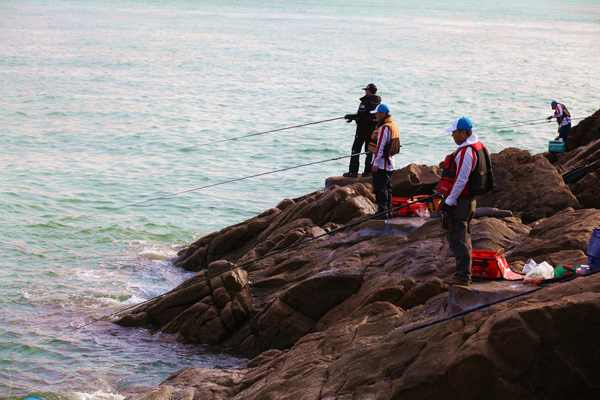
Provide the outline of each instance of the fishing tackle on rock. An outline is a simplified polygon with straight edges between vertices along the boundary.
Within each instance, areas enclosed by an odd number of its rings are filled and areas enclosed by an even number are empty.
[[[161,199],[177,196],[181,194],[187,193],[200,190],[235,182],[257,177],[281,172],[299,168],[319,164],[338,160],[355,156],[367,154],[367,152],[363,152],[350,155],[347,155],[333,158],[290,167],[266,172],[244,177],[221,182],[181,191],[162,196],[157,197],[134,203],[119,207],[109,209],[102,212],[86,215],[86,217],[91,217],[126,208],[142,204]]]
[[[231,141],[260,135],[292,129],[322,123],[342,119],[345,117],[335,117],[337,118],[328,119],[309,123],[287,127],[268,131],[251,134],[236,137],[232,138],[215,141],[200,144],[179,149],[179,151],[182,151],[190,149],[195,148]]]
[[[212,275],[190,283],[184,286],[176,288],[168,292],[108,315],[103,316],[79,327],[74,328],[51,339],[55,340],[70,333],[80,330],[97,322],[103,321],[129,310],[149,303],[170,294],[175,293],[194,285],[214,278],[237,269],[245,268],[255,263],[265,259],[302,245],[361,224],[366,221],[385,216],[395,211],[412,205],[418,203],[423,203],[442,195],[438,192],[429,196],[421,198],[409,203],[398,206],[386,211],[379,213],[373,215],[322,234],[274,251],[257,258],[235,266]]]

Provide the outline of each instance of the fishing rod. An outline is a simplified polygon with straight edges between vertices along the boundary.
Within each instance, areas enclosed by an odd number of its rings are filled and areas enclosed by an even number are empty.
[[[381,217],[399,209],[412,205],[416,203],[425,202],[441,195],[441,193],[437,192],[424,198],[421,198],[409,203],[401,205],[386,211],[381,212],[343,226],[322,234],[271,252],[267,254],[244,263],[219,272],[207,277],[195,281],[183,286],[175,288],[170,291],[142,302],[101,317],[79,327],[74,328],[55,337],[49,340],[55,340],[63,336],[82,329],[88,326],[115,316],[137,307],[144,305],[173,293],[176,293],[199,283],[204,282],[234,270],[248,267],[250,265],[286,251],[293,248],[300,246],[321,238],[350,228],[361,224],[366,221]]]
[[[286,168],[266,172],[221,182],[181,191],[165,195],[130,204],[119,207],[111,208],[107,210],[97,213],[86,215],[83,217],[92,217],[104,214],[109,212],[127,208],[138,205],[161,199],[177,196],[182,194],[200,190],[235,182],[257,177],[281,172],[304,167],[338,160],[355,156],[367,154],[369,152],[364,152],[360,153],[357,153],[309,163]]]
[[[307,126],[342,119],[345,117],[337,117],[335,118],[329,119],[308,123],[293,126],[271,130],[268,131],[251,134],[221,140],[203,143],[179,149],[175,151],[184,151],[189,149],[201,147],[240,139],[245,138],[276,132]]]
[[[594,271],[584,275],[577,275],[569,276],[557,282],[552,283],[521,293],[499,300],[479,306],[453,314],[444,318],[439,319],[425,323],[415,327],[404,330],[404,334],[408,334],[408,333],[441,323],[458,317],[466,315],[473,312],[488,308],[494,305],[514,299],[519,297],[524,296],[543,289],[551,286],[555,283],[564,283],[571,280],[582,277],[586,277],[600,273],[600,270]]]
[[[542,119],[539,119],[528,121],[517,122],[504,125],[496,125],[488,126],[484,125],[483,128],[490,129],[501,129],[508,128],[525,125],[530,125],[548,123],[552,121],[545,118]],[[587,118],[589,117],[578,117],[576,118],[571,118],[572,121],[575,121]]]

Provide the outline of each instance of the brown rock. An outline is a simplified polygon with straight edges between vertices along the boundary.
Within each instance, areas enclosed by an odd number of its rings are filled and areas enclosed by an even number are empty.
[[[574,194],[582,207],[600,209],[600,169],[587,175],[581,180],[570,185],[570,189]]]
[[[424,304],[433,297],[448,290],[447,285],[442,282],[439,278],[433,278],[431,279],[419,284],[408,291],[401,300],[398,305],[403,309],[406,310],[410,309],[418,305]]]
[[[483,196],[478,197],[477,202],[478,207],[495,207],[516,212],[533,212],[532,219],[538,219],[550,216],[568,207],[578,208],[579,204],[564,182],[562,177],[550,163],[541,155],[532,155],[527,151],[509,147],[498,154],[492,154],[491,158],[493,166],[495,187],[493,191]],[[522,217],[529,217],[529,214]]]
[[[437,186],[441,177],[442,169],[436,166],[430,166],[414,164],[411,164],[401,169],[394,171],[391,178],[393,196],[398,197],[409,197],[418,194],[431,194]]]
[[[545,260],[551,265],[555,267],[561,265],[577,266],[582,265],[587,265],[588,261],[588,257],[583,251],[579,250],[565,250],[550,254],[549,254]]]
[[[531,257],[537,262],[548,260],[550,255],[564,251],[571,251],[578,250],[582,252],[586,251],[592,232],[595,227],[600,226],[600,210],[589,209],[573,211],[568,209],[547,219],[543,220],[532,229],[528,238],[521,243],[513,250],[507,253],[506,257],[509,262],[520,261],[526,261]]]
[[[592,117],[589,117],[581,121],[576,125],[572,127],[566,142],[566,150],[571,151],[580,147],[585,146],[592,142],[592,141],[600,139],[600,109],[594,113]]]

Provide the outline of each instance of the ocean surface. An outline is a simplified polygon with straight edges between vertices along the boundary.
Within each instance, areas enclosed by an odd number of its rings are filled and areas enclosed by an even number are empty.
[[[222,143],[218,140],[334,118],[356,112],[364,85],[374,82],[400,128],[403,147],[396,164],[438,164],[455,146],[443,128],[460,116],[469,116],[480,139],[494,152],[513,145],[539,154],[556,135],[556,124],[544,122],[553,99],[566,104],[574,117],[585,117],[600,108],[600,1],[545,0],[475,1],[241,0],[168,1],[2,0],[0,12],[0,399],[21,399],[33,393],[45,399],[120,400],[125,386],[158,384],[171,373],[185,366],[235,368],[247,361],[206,347],[172,343],[168,337],[141,329],[127,329],[102,321],[74,330],[94,320],[170,290],[190,275],[168,262],[179,247],[220,228],[248,219],[286,198],[293,198],[323,188],[326,177],[347,172],[347,159],[271,174],[126,207],[145,200],[247,176],[350,154],[355,125],[338,120]]]

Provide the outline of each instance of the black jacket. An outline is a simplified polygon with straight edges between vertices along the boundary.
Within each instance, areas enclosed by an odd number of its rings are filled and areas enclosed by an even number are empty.
[[[377,122],[375,115],[370,113],[372,111],[381,103],[381,97],[374,94],[369,94],[360,98],[361,102],[358,109],[357,114],[350,114],[345,117],[348,119],[355,120],[357,124],[356,135],[365,139],[368,139],[376,128]]]

